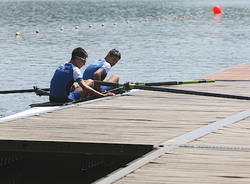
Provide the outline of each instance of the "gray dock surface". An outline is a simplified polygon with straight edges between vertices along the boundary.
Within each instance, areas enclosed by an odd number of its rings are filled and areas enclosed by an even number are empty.
[[[143,91],[139,90],[128,95],[113,97],[86,104],[79,104],[73,107],[53,112],[16,120],[0,124],[0,140],[22,140],[45,141],[55,141],[101,143],[143,144],[151,144],[156,145],[197,128],[238,113],[249,108],[250,101],[246,100],[242,100],[212,97],[161,92]],[[214,91],[222,93],[237,94],[243,95],[248,92],[240,88],[246,86],[246,82],[217,82],[208,84],[199,84],[181,85],[177,88],[190,88],[201,91]]]

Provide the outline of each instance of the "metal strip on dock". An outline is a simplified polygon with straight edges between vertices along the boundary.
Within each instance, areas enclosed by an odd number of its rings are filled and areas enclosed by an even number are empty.
[[[180,145],[181,148],[185,148],[198,149],[216,150],[223,151],[239,151],[250,152],[250,146],[223,146],[207,145],[197,145],[187,144],[183,144],[185,145]]]

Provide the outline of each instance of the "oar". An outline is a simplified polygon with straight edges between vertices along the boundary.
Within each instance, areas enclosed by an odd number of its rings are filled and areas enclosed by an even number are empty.
[[[131,82],[123,84],[119,83],[108,82],[104,81],[95,81],[95,83],[101,85],[105,86],[120,87],[126,85],[124,84],[129,85],[130,88],[133,88],[133,86],[155,86],[172,85],[189,84],[204,83],[208,83],[215,82],[215,80],[193,80],[189,81],[175,81],[159,82],[146,83],[142,82]]]
[[[0,94],[5,94],[18,93],[22,93],[35,92],[37,89],[34,87],[33,89],[29,89],[17,90],[10,90],[0,91]],[[44,91],[49,91],[49,88],[43,88],[45,89],[40,89]]]
[[[171,93],[188,94],[193,95],[208,96],[215,97],[228,98],[244,100],[250,100],[250,97],[248,96],[235,95],[225,94],[218,93],[204,92],[200,91],[186,90],[177,89],[162,87],[144,86],[134,86],[133,89],[137,89],[146,90],[154,91],[167,92]]]
[[[155,86],[168,85],[172,85],[189,84],[201,83],[205,83],[216,82],[213,80],[194,80],[190,81],[177,81],[159,82],[148,83],[140,82],[134,82],[129,83],[130,88],[133,88],[133,86]],[[36,92],[37,90],[38,89],[34,87],[33,89],[14,90],[10,90],[0,91],[0,94],[20,93]],[[119,87],[124,86],[124,84],[116,83],[101,81],[95,81],[97,84],[106,86]],[[39,89],[45,91],[49,91],[49,88],[42,88],[44,89]]]
[[[219,97],[224,98],[228,98],[244,100],[250,100],[250,97],[248,96],[233,95],[227,94],[216,93],[206,92],[197,91],[187,90],[175,89],[163,87],[159,87],[153,86],[151,85],[173,85],[184,84],[201,83],[216,82],[213,80],[196,80],[192,81],[188,81],[178,82],[179,81],[168,82],[148,83],[127,83],[123,84],[106,82],[102,81],[94,81],[101,85],[114,86],[124,86],[124,88],[128,90],[133,89],[137,89],[155,91],[166,92],[184,94],[197,95],[204,96]]]

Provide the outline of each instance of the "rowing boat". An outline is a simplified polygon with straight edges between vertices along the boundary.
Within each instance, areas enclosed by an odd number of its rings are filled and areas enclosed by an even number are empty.
[[[95,101],[99,101],[105,99],[110,98],[113,96],[104,97],[100,97],[92,96],[78,101],[63,103],[53,103],[47,102],[34,104],[30,104],[30,109],[24,111],[8,116],[1,118],[0,119],[0,123],[28,117],[45,113],[59,110],[72,107],[72,106],[84,104],[89,103],[91,103]],[[121,95],[126,94],[136,90],[127,91],[123,90],[125,89],[121,87],[117,88],[110,90],[117,95]]]

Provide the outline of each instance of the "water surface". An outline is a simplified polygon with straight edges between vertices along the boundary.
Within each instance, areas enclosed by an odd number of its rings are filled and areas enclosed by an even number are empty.
[[[249,61],[250,55],[249,51],[250,35],[250,2],[246,0],[223,0],[219,1],[203,0],[85,0],[66,1],[62,0],[36,1],[6,0],[0,2],[0,90],[29,89],[33,86],[48,87],[51,78],[55,69],[58,65],[69,61],[71,52],[76,47],[84,47],[90,55],[87,64],[104,56],[112,48],[118,48],[122,54],[122,60],[112,69],[111,74],[119,74],[122,82],[130,82],[143,81],[148,82],[195,79]],[[29,108],[28,104],[46,101],[47,97],[38,97],[33,94],[11,94],[7,95],[0,95],[0,116],[6,116]],[[220,17],[214,17],[211,8],[217,4],[221,5],[223,13]],[[15,32],[21,32],[20,38],[15,36]],[[79,25],[79,29],[74,28]],[[39,30],[39,34],[34,33]]]

